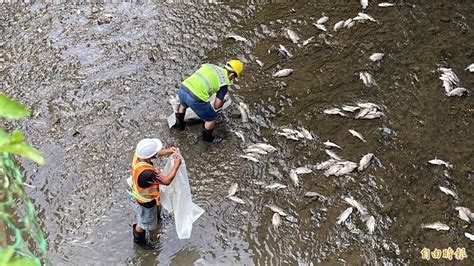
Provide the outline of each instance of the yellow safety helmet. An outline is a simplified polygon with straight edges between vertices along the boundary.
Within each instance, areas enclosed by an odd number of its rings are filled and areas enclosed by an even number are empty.
[[[227,69],[236,73],[238,77],[239,78],[240,78],[244,69],[244,65],[240,60],[234,59],[229,61],[228,60],[226,67]]]

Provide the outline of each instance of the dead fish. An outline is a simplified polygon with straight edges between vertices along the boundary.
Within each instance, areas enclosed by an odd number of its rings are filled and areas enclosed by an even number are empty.
[[[245,142],[245,138],[243,134],[240,132],[233,132],[240,138],[241,138],[242,141]]]
[[[314,36],[307,39],[308,40],[303,41],[303,46],[305,46],[311,42],[314,38]]]
[[[353,162],[348,161],[343,163],[343,167],[338,171],[334,174],[337,176],[340,176],[345,175],[350,173],[356,169],[358,165],[357,164]]]
[[[277,135],[285,136],[288,139],[298,141],[299,139],[298,137],[293,134],[284,132],[277,132]]]
[[[469,239],[473,241],[474,241],[474,235],[467,232],[466,231],[464,235]]]
[[[324,115],[325,114],[332,115],[339,115],[345,117],[347,117],[347,115],[342,112],[339,108],[329,108],[331,109],[327,109],[323,110]]]
[[[245,202],[243,200],[236,196],[230,196],[227,198],[237,203],[241,204],[245,204]]]
[[[395,4],[387,2],[381,2],[383,3],[379,3],[378,6],[381,7],[391,7],[395,5]]]
[[[352,18],[348,18],[350,19],[345,20],[343,26],[344,27],[346,27],[353,21]]]
[[[354,112],[360,109],[360,107],[356,106],[343,105],[341,108],[343,111],[352,112]]]
[[[322,17],[317,20],[316,24],[322,24],[326,23],[329,19],[329,17],[324,15]]]
[[[368,113],[361,117],[361,119],[368,119],[366,120],[381,118],[385,116],[386,115],[382,112],[378,111],[372,111]]]
[[[296,32],[290,29],[289,30],[288,28],[286,32],[289,38],[292,42],[296,44],[297,42],[298,44],[299,39],[300,39]]]
[[[239,155],[239,157],[244,158],[253,162],[257,162],[255,163],[261,162],[256,158],[251,155],[252,154],[247,154],[245,155]]]
[[[350,197],[345,197],[344,199],[348,204],[357,209],[362,217],[368,216],[367,215],[367,209],[361,204],[356,200]]]
[[[290,178],[296,187],[297,186],[298,186],[299,181],[298,176],[295,170],[291,169],[290,172]]]
[[[240,102],[239,105],[239,110],[241,114],[241,120],[243,123],[247,123],[249,121],[248,117],[248,113],[247,113],[246,109],[249,109],[244,107],[246,107],[246,104],[242,102]]]
[[[372,54],[369,58],[371,61],[375,62],[382,59],[384,56],[384,54],[382,53],[376,53]]]
[[[332,30],[336,31],[341,28],[342,28],[344,24],[344,20],[342,20],[338,22],[334,25],[334,29]]]
[[[278,71],[272,75],[274,78],[277,77],[285,77],[291,75],[293,73],[293,69],[283,69]]]
[[[472,73],[473,71],[474,73],[474,63],[470,64],[468,67],[467,66],[465,70],[470,70],[468,71]]]
[[[280,207],[276,205],[272,204],[269,204],[265,206],[269,208],[274,212],[277,213],[282,216],[287,216],[287,213]]]
[[[278,150],[273,146],[269,144],[265,143],[256,143],[249,146],[247,147],[250,148],[257,148],[262,149],[268,152],[268,153],[272,153]]]
[[[468,208],[464,207],[458,207],[454,208],[458,211],[459,218],[469,223],[472,221],[474,221],[474,213],[471,212]]]
[[[325,151],[327,155],[334,159],[339,161],[343,159],[342,158],[335,154],[333,151],[326,149]]]
[[[318,164],[316,168],[318,170],[323,170],[328,169],[328,168],[336,163],[336,160],[332,159],[330,159],[328,160]]]
[[[453,191],[445,187],[441,186],[439,186],[439,189],[444,193],[451,196],[456,199],[457,198],[457,194]]]
[[[381,110],[380,106],[376,104],[368,102],[364,103],[357,103],[357,107],[358,106],[362,108],[376,108],[377,110]]]
[[[269,153],[264,150],[257,148],[249,148],[242,150],[246,153],[253,153],[262,155],[266,155]]]
[[[376,84],[375,81],[370,73],[366,72],[360,72],[359,75],[359,79],[362,80],[365,86],[370,87]]]
[[[283,54],[283,56],[290,58],[294,57],[293,56],[283,45],[279,45],[279,47],[278,51],[282,54]]]
[[[361,134],[358,132],[352,129],[349,129],[350,134],[351,134],[356,137],[358,138],[365,143],[366,141],[362,135],[363,134]]]
[[[358,14],[359,17],[365,18],[363,19],[369,20],[373,22],[377,22],[377,20],[376,20],[371,16],[367,14],[360,12]]]
[[[351,21],[346,27],[348,29],[353,27],[354,25],[355,27],[355,21]]]
[[[263,67],[264,65],[264,63],[260,60],[257,59],[256,62],[260,67]]]
[[[443,223],[439,222],[434,222],[436,223],[422,225],[422,228],[429,229],[433,229],[439,231],[441,230],[446,231],[450,229],[451,228],[447,225]]]
[[[373,216],[371,216],[367,219],[366,224],[366,225],[368,229],[368,234],[370,234],[370,235],[374,232],[375,228],[375,217]]]
[[[340,146],[328,140],[327,141],[323,143],[327,148],[333,148],[331,147],[342,149]]]
[[[358,112],[355,117],[357,119],[359,119],[365,116],[374,109],[372,108],[364,108]]]
[[[313,136],[312,135],[307,129],[303,128],[301,128],[301,133],[303,136],[305,138],[309,140],[314,140]]]
[[[462,96],[467,93],[468,93],[468,90],[466,88],[460,87],[458,87],[446,93],[447,96],[449,97],[458,96]]]
[[[305,197],[309,197],[311,198],[316,197],[325,198],[324,196],[316,192],[314,192],[308,191],[310,192],[306,192],[304,195]]]
[[[361,159],[359,163],[358,171],[360,172],[366,169],[372,160],[374,156],[374,154],[373,153],[369,153],[365,155],[361,158]]]
[[[235,40],[236,41],[247,42],[247,39],[241,36],[234,34],[230,34],[226,35],[226,38],[230,38]]]
[[[337,172],[343,168],[343,165],[335,163],[330,166],[329,167],[325,172],[324,174],[327,176],[333,175],[337,173]]]
[[[313,23],[314,26],[319,29],[325,32],[327,32],[327,29],[325,25],[319,24],[315,24]]]
[[[296,174],[304,174],[310,173],[314,172],[310,169],[306,167],[299,167],[295,169]]]
[[[435,158],[436,159],[429,160],[428,162],[433,165],[443,165],[448,168],[452,168],[453,166],[453,165],[448,163],[448,162]]]
[[[275,229],[276,229],[281,225],[282,221],[282,220],[279,214],[278,213],[274,213],[273,217],[272,218],[272,224]]]
[[[368,0],[360,0],[361,6],[362,4],[362,9],[366,9],[368,6]]]
[[[288,186],[278,183],[275,183],[268,185],[264,188],[269,189],[283,189],[287,187]]]
[[[353,207],[350,207],[348,208],[338,216],[336,224],[340,224],[344,222],[349,217],[353,210]]]
[[[231,185],[228,190],[228,197],[230,196],[234,196],[237,191],[238,187],[238,183],[235,183]]]

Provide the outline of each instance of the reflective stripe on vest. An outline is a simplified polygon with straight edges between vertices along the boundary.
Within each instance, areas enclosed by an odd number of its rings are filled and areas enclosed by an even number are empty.
[[[212,87],[208,80],[201,74],[201,73],[197,72],[195,74],[204,81],[207,87],[207,91],[209,96],[212,95]]]
[[[160,193],[158,184],[151,184],[151,187],[143,188],[138,185],[138,178],[141,173],[146,170],[149,170],[157,173],[157,169],[150,164],[146,162],[139,162],[135,154],[132,163],[132,182],[133,180],[132,191],[128,193],[133,196],[137,202],[142,203],[152,202],[150,201],[156,200],[158,206],[159,204],[159,199]]]
[[[205,64],[211,67],[214,71],[215,72],[217,73],[219,80],[219,88],[225,85],[226,85],[226,79],[222,71],[218,69],[215,65],[211,64]],[[213,94],[208,95],[210,96]]]

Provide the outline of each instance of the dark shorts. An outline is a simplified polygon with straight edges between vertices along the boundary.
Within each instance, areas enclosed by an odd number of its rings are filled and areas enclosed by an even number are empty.
[[[207,122],[217,120],[218,115],[217,114],[209,102],[204,102],[198,98],[188,90],[185,86],[181,85],[179,89],[178,94],[180,104],[187,108],[191,108],[201,119]]]

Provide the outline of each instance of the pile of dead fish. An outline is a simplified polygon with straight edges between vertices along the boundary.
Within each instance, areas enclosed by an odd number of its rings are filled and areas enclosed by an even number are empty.
[[[357,119],[375,119],[385,117],[385,115],[380,106],[376,104],[368,102],[369,103],[357,103],[356,106],[350,105],[344,105],[340,108],[336,107],[323,110],[323,113],[327,115],[337,115],[345,117],[350,117],[346,112],[352,113],[358,111],[354,118]]]
[[[339,225],[343,223],[350,217],[352,213],[354,208],[357,209],[359,214],[362,221],[365,222],[368,230],[368,234],[372,234],[374,232],[375,228],[376,220],[375,222],[375,217],[371,215],[369,215],[367,209],[361,204],[357,201],[351,197],[345,197],[344,200],[347,203],[351,206],[346,209],[338,216],[336,224],[340,224]]]
[[[447,68],[441,67],[437,71],[441,72],[441,76],[439,78],[443,83],[442,85],[445,91],[446,96],[450,97],[455,96],[462,96],[466,94],[469,92],[466,88],[460,87],[460,81],[458,77],[451,68]]]
[[[286,137],[288,139],[297,141],[300,140],[305,139],[310,140],[314,140],[313,134],[306,129],[302,127],[300,127],[300,130],[285,128],[281,129],[281,131],[276,133],[278,135]]]
[[[278,150],[277,149],[271,145],[266,143],[257,143],[249,146],[245,149],[243,151],[247,154],[243,155],[240,155],[240,157],[257,163],[261,161],[260,160],[261,155],[266,155],[269,153],[273,153]]]

